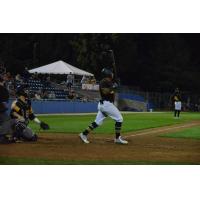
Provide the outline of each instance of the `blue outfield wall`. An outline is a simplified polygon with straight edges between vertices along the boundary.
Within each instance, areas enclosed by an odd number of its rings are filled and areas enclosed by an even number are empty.
[[[141,95],[137,95],[126,93],[119,93],[119,99],[127,99],[134,100],[142,102],[146,102],[145,101],[144,97],[140,96]]]
[[[32,107],[35,113],[38,114],[65,113],[84,113],[97,112],[97,108],[98,102],[84,102],[76,101],[56,100],[40,100],[42,101],[33,100],[32,103]],[[137,95],[128,94],[124,93],[120,93],[119,95],[119,99],[130,99],[139,101],[144,102],[144,97]],[[150,108],[154,108],[153,103],[152,105],[149,101],[148,106],[148,111]],[[11,100],[10,98],[8,106],[10,109],[11,104],[14,100],[13,99]]]
[[[144,97],[139,95],[136,95],[128,93],[119,93],[119,99],[128,99],[142,102],[146,102]],[[155,105],[151,102],[147,102],[147,110],[149,111],[151,109],[155,109]]]
[[[61,100],[44,100],[42,101],[32,101],[32,107],[34,111],[34,113],[39,114],[43,114],[60,113],[82,113],[97,112],[97,102],[86,102],[72,101],[72,102]],[[10,100],[9,103],[9,109],[10,107],[10,106],[13,100]]]

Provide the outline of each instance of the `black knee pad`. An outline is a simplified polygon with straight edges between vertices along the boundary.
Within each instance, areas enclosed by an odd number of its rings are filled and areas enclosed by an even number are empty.
[[[122,124],[122,122],[116,122],[115,125],[115,127],[121,128]]]
[[[96,122],[92,122],[92,124],[91,124],[93,128],[94,129],[98,127],[97,123]]]

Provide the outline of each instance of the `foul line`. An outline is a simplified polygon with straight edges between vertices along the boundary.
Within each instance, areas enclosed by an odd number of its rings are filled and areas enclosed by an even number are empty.
[[[188,128],[196,125],[196,126],[200,125],[199,123],[190,123],[192,124],[188,124],[180,126],[176,126],[168,128],[166,128],[158,130],[153,130],[146,132],[140,133],[136,134],[138,133],[132,135],[124,136],[124,138],[134,137],[138,136],[147,135],[149,134],[162,132],[172,130],[178,128],[187,128],[188,126]]]
[[[38,116],[71,116],[82,115],[80,116],[85,115],[95,115],[98,113],[96,112],[92,112],[90,113],[54,113],[44,114],[40,114],[34,113]],[[123,111],[120,113],[125,114],[156,114],[169,113],[167,112],[135,112]]]

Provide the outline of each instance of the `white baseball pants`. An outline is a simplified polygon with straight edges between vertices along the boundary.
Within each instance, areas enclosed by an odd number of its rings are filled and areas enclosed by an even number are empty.
[[[180,101],[176,101],[178,102],[175,102],[175,110],[181,110],[182,104]]]
[[[103,101],[103,104],[99,103],[98,106],[98,111],[95,121],[97,125],[101,125],[106,117],[108,116],[117,122],[123,122],[123,118],[120,112],[116,106],[112,103],[108,101]]]

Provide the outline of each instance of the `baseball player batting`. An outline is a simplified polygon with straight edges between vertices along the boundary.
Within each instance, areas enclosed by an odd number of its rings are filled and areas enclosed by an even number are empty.
[[[117,89],[118,85],[113,80],[114,75],[112,71],[109,69],[105,68],[101,71],[103,78],[100,82],[99,87],[101,98],[100,102],[98,104],[98,112],[95,121],[90,124],[83,132],[79,134],[80,139],[85,143],[88,144],[89,142],[88,138],[88,134],[93,130],[99,126],[103,124],[104,119],[109,116],[111,118],[115,121],[115,137],[114,142],[118,144],[128,144],[128,141],[122,139],[121,134],[120,135],[123,119],[123,118],[120,112],[116,106],[114,105],[115,97],[115,93]]]

